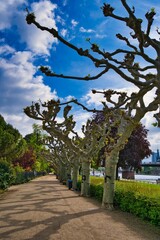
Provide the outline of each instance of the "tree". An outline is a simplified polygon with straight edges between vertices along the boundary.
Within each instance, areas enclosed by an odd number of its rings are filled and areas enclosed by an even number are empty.
[[[0,160],[0,189],[4,189],[3,190],[8,188],[12,183],[14,181],[14,177],[13,168],[12,168],[10,163],[5,160]]]
[[[36,156],[33,149],[31,148],[29,148],[21,157],[14,159],[13,164],[14,166],[18,166],[17,165],[21,167],[26,171],[29,171],[34,170],[36,161]]]
[[[97,79],[98,78],[112,70],[125,81],[131,84],[137,88],[137,90],[129,95],[127,92],[121,92],[110,90],[100,92],[95,90],[92,92],[96,94],[98,92],[104,95],[104,107],[103,111],[107,114],[109,113],[112,117],[117,118],[115,125],[118,129],[116,137],[114,140],[108,134],[107,139],[111,144],[106,153],[106,167],[103,200],[103,206],[113,209],[114,186],[115,170],[117,165],[119,153],[124,147],[127,140],[130,136],[146,113],[157,110],[160,102],[160,41],[151,37],[151,30],[156,12],[153,8],[145,14],[146,22],[146,29],[142,28],[143,19],[139,19],[135,14],[135,8],[128,5],[126,0],[121,0],[122,5],[126,12],[126,17],[114,13],[114,8],[109,4],[104,4],[102,10],[105,17],[109,17],[126,25],[132,32],[129,37],[123,36],[120,33],[116,34],[117,38],[126,45],[124,48],[119,48],[114,51],[110,52],[101,49],[97,44],[93,43],[88,38],[88,41],[91,47],[85,50],[77,47],[60,36],[57,30],[53,28],[50,29],[39,24],[36,20],[34,13],[28,13],[26,18],[27,24],[34,24],[35,26],[43,31],[47,31],[54,37],[80,55],[89,59],[92,61],[96,68],[100,69],[100,72],[94,76],[88,75],[84,77],[74,76],[68,76],[61,74],[57,74],[47,67],[41,65],[41,71],[48,76],[88,81]],[[150,92],[154,92],[154,97],[149,102],[145,103],[145,98]],[[129,39],[131,38],[137,41],[135,45]],[[116,100],[114,100],[113,96],[117,96]],[[128,113],[124,114],[124,109]],[[158,29],[156,33],[160,34]],[[153,56],[151,53],[152,50]]]
[[[45,133],[40,125],[34,124],[33,125],[33,131],[31,134],[27,134],[24,138],[26,141],[28,145],[28,150],[24,156],[24,158],[28,156],[28,165],[29,164],[31,164],[34,168],[35,170],[40,171],[47,171],[49,167],[49,163],[47,161],[44,156],[44,152],[48,150],[45,148],[44,139],[48,138],[47,137],[46,133]],[[30,162],[31,160],[31,163],[29,163]],[[29,156],[30,154],[30,158]]]
[[[26,149],[26,143],[17,129],[13,128],[13,126],[9,124],[7,124],[2,116],[0,114],[0,159],[5,159],[10,162],[15,158],[22,155]]]
[[[148,142],[147,137],[148,130],[140,123],[132,133],[124,147],[125,148],[121,150],[119,154],[119,159],[117,164],[117,168],[121,167],[125,169],[126,168],[128,168],[136,170],[140,170],[141,168],[141,162],[145,157],[149,157],[150,156],[152,152],[150,148],[150,143]],[[108,146],[107,145],[101,149],[99,153],[98,159],[96,159],[98,165],[105,166],[105,164],[104,153]],[[100,112],[100,113],[95,114],[93,117],[93,121],[100,125],[105,119],[104,114]],[[113,139],[117,134],[118,129],[114,126],[111,130],[111,133],[110,135]],[[112,119],[113,123],[114,119]],[[108,131],[108,129],[105,130]]]
[[[159,112],[158,112],[154,114],[154,119],[155,117],[156,121],[153,125],[157,127],[160,127],[160,106],[159,108]]]
[[[93,157],[95,157],[104,144],[105,140],[104,131],[105,131],[103,126],[102,128],[90,120],[87,121],[86,125],[82,126],[82,132],[84,135],[84,137],[80,137],[74,129],[76,124],[73,119],[73,115],[68,115],[71,110],[72,106],[67,104],[75,103],[73,104],[82,105],[78,101],[73,99],[66,103],[61,103],[59,99],[58,101],[53,100],[43,103],[33,103],[32,106],[24,108],[24,112],[30,117],[37,120],[41,120],[43,123],[43,129],[48,132],[51,136],[49,146],[54,150],[54,154],[56,154],[56,158],[63,158],[59,160],[63,166],[64,162],[72,165],[73,169],[73,175],[74,177],[73,182],[76,187],[77,175],[80,162],[82,166],[82,177],[83,179],[81,189],[81,195],[85,196],[89,196],[89,190],[90,180],[89,176],[90,170],[90,165]],[[60,124],[57,120],[57,117],[61,110],[63,111],[63,120]],[[67,151],[63,152],[67,147]],[[107,124],[104,122],[104,126]],[[63,147],[65,143],[66,147]],[[57,155],[57,149],[59,150]],[[72,134],[72,137],[69,136]]]
[[[150,156],[152,152],[150,148],[150,144],[147,139],[147,132],[148,132],[142,124],[139,124],[135,130],[132,133],[128,140],[128,141],[123,150],[121,150],[119,156],[118,167],[134,169],[135,171],[141,170],[141,162],[145,157],[149,157]]]

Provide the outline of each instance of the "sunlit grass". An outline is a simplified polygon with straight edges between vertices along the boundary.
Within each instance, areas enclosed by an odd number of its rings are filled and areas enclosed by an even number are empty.
[[[94,185],[103,185],[104,181],[104,179],[105,178],[101,177],[90,176],[90,183]]]
[[[158,199],[159,198],[160,200],[160,185],[156,184],[145,183],[143,182],[133,181],[121,180],[119,181],[115,181],[115,190],[117,191],[130,192],[134,192],[136,196],[137,195],[146,196],[150,198],[154,198]],[[104,178],[100,177],[91,176],[90,179],[91,184],[95,185],[99,185],[103,186],[104,180]]]
[[[116,190],[126,192],[134,192],[136,196],[137,195],[146,196],[150,198],[154,198],[158,199],[159,198],[160,200],[160,185],[153,184],[141,182],[133,181],[125,181],[121,180],[123,181],[116,181]]]

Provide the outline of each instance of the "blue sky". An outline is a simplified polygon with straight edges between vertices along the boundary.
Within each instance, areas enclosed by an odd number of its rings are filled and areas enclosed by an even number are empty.
[[[6,121],[10,123],[20,131],[23,136],[33,131],[32,130],[33,120],[29,119],[23,112],[23,108],[40,99],[44,101],[54,98],[58,98],[65,100],[74,97],[78,99],[89,107],[99,107],[101,99],[99,95],[96,96],[91,94],[91,89],[105,89],[109,88],[118,89],[125,89],[130,92],[134,87],[121,79],[115,73],[111,71],[97,80],[88,82],[44,77],[38,69],[40,65],[44,65],[51,66],[52,70],[60,74],[84,76],[89,74],[94,75],[98,72],[91,62],[83,57],[79,56],[72,50],[60,43],[46,32],[42,32],[35,27],[26,23],[25,18],[26,14],[25,10],[26,6],[31,12],[34,11],[37,19],[40,23],[48,27],[57,29],[64,38],[77,46],[85,49],[90,47],[85,38],[90,38],[92,42],[97,43],[101,48],[110,51],[123,45],[114,35],[119,32],[124,35],[128,34],[127,30],[123,24],[104,17],[101,8],[104,1],[98,0],[51,0],[9,0],[1,2],[0,13],[0,89],[0,94],[1,98],[0,105],[0,112],[4,117]],[[136,2],[136,13],[141,17],[154,6],[157,12],[152,32],[153,37],[157,37],[155,29],[159,26],[160,14],[160,4],[158,0],[145,0]],[[149,130],[149,134],[148,138],[151,143],[153,151],[160,147],[160,130],[152,127],[153,118],[150,112],[142,121]],[[82,122],[83,124],[90,115],[80,109],[74,109],[74,115],[77,122],[77,130],[79,130]],[[108,1],[112,6],[116,8],[117,13],[125,14],[119,0]],[[136,1],[128,0],[131,7]]]

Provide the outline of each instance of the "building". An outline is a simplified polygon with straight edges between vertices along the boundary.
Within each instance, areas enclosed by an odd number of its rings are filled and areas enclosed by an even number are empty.
[[[152,163],[155,163],[160,162],[160,154],[158,149],[157,148],[157,152],[152,152]]]

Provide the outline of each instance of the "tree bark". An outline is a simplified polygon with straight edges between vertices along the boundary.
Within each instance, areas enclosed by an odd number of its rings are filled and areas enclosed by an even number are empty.
[[[60,182],[66,181],[67,179],[67,175],[66,166],[64,164],[60,164],[60,168],[59,177]]]
[[[119,155],[117,151],[116,152],[112,152],[112,154],[107,155],[107,153],[105,153],[105,169],[104,186],[103,193],[102,206],[108,209],[112,210],[114,207],[113,208],[114,192],[114,184],[116,177],[116,171],[118,160],[118,155]]]
[[[72,184],[72,188],[75,190],[77,190],[77,184],[79,172],[79,165],[75,164],[74,164],[73,169],[72,182],[73,180]]]
[[[122,119],[121,123],[119,126],[118,131],[118,135],[119,133],[121,137],[118,140],[113,147],[113,148],[109,153],[105,152],[105,169],[104,188],[103,193],[102,206],[106,208],[111,210],[115,207],[113,206],[114,196],[114,185],[116,177],[116,171],[118,160],[120,150],[123,149],[126,142],[130,136],[132,132],[135,128],[136,126],[136,122],[128,122],[124,119]]]
[[[83,161],[82,164],[82,176],[81,191],[81,196],[89,196],[90,180],[90,162],[88,161]]]

